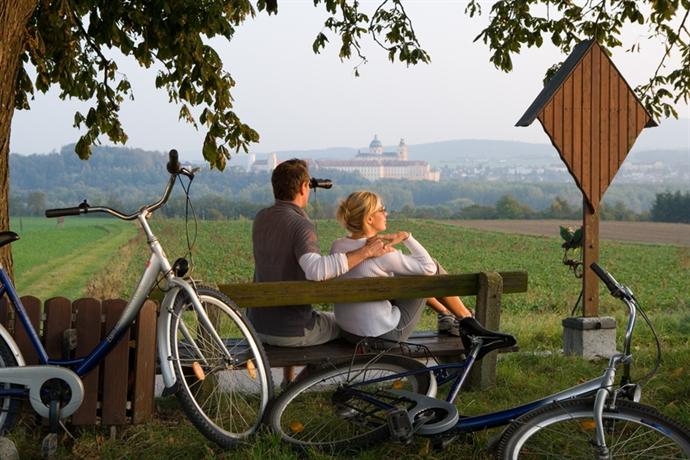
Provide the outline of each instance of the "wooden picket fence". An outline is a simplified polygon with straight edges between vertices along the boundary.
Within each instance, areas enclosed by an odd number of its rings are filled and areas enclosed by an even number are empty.
[[[119,425],[144,423],[152,418],[154,407],[156,320],[156,303],[147,300],[127,335],[97,367],[84,376],[85,395],[83,403],[70,419],[71,425]],[[68,359],[85,356],[100,342],[116,323],[127,303],[121,299],[99,301],[92,298],[84,298],[73,301],[60,297],[47,300],[42,307],[40,299],[32,296],[25,296],[21,300],[51,359]],[[4,297],[0,302],[0,321],[13,335],[28,365],[39,363],[37,356],[19,319],[15,322],[14,313]],[[64,331],[69,329],[76,330],[76,349],[64,347]]]

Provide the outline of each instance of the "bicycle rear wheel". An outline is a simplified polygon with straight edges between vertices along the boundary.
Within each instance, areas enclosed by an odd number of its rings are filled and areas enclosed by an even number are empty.
[[[171,337],[173,366],[180,386],[177,392],[178,399],[186,414],[199,431],[211,440],[224,447],[228,447],[254,433],[260,424],[265,409],[273,394],[273,386],[268,362],[262,345],[251,325],[246,322],[232,301],[221,292],[205,287],[198,287],[197,293],[205,311],[223,341],[222,345],[213,339],[213,333],[203,325],[187,296],[179,295],[174,307],[174,316],[170,333]]]
[[[21,407],[21,400],[15,397],[5,396],[0,398],[0,435],[4,434],[10,431],[14,424]],[[0,339],[0,368],[17,367],[17,362],[9,346],[4,340]],[[19,388],[19,386],[0,381],[0,388],[4,390],[9,390],[12,388]]]
[[[582,398],[553,403],[524,415],[512,423],[506,430],[500,442],[497,458],[514,460],[518,459],[547,458],[557,459],[568,458],[597,458],[595,424],[592,415],[594,402],[592,398]],[[662,458],[667,459],[690,459],[690,433],[683,426],[659,413],[656,409],[626,400],[617,400],[615,409],[605,409],[603,415],[606,443],[610,451],[609,458],[644,459]]]
[[[423,364],[409,358],[385,355],[375,362],[371,362],[371,356],[360,357],[353,361],[318,370],[291,384],[271,405],[268,415],[268,422],[272,430],[280,435],[283,440],[300,447],[313,447],[324,450],[341,452],[348,449],[357,449],[388,437],[389,433],[384,410],[371,404],[362,398],[349,396],[342,390],[344,386],[392,375],[425,368]],[[400,389],[427,395],[431,382],[430,371],[355,387],[383,401],[385,389]]]

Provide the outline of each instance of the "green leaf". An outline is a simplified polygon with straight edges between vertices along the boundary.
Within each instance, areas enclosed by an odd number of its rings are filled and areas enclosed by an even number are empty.
[[[560,230],[560,234],[561,238],[565,241],[570,241],[572,238],[574,233],[572,227],[559,226]]]

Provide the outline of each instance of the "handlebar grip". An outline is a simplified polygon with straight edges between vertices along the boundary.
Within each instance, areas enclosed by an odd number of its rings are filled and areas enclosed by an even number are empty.
[[[52,218],[57,217],[78,215],[84,212],[85,214],[86,209],[82,207],[71,207],[69,208],[65,208],[49,209],[45,211],[45,216],[48,218]]]
[[[169,160],[166,166],[167,170],[170,174],[179,174],[180,170],[180,165],[179,160],[178,153],[175,149],[171,149],[169,153]]]
[[[595,263],[591,263],[590,267],[594,272],[602,281],[607,287],[611,293],[613,293],[621,289],[618,284],[611,276],[611,275]]]

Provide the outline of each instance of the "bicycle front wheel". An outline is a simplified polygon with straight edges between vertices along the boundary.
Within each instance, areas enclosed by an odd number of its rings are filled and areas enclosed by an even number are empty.
[[[594,402],[593,398],[582,398],[553,403],[524,415],[512,423],[507,429],[500,442],[498,450],[498,458],[515,460],[519,459],[546,458],[558,459],[567,458],[598,458],[596,444],[595,423],[592,416]],[[690,458],[690,433],[683,426],[659,413],[656,409],[626,400],[617,400],[615,409],[605,409],[603,415],[606,444],[609,450],[609,458],[634,459],[686,459]]]
[[[13,426],[20,411],[21,400],[10,396],[0,397],[0,436],[10,431]],[[0,339],[0,368],[16,367],[18,364],[8,344],[2,339]],[[8,390],[19,388],[19,386],[4,382],[0,382],[0,389],[10,391]]]
[[[251,325],[247,323],[231,300],[219,291],[205,287],[198,287],[197,293],[204,311],[212,323],[214,330],[207,328],[187,296],[180,295],[175,304],[171,331],[172,357],[174,370],[180,386],[176,394],[185,413],[198,430],[208,438],[223,447],[229,447],[255,432],[261,421],[265,408],[272,397],[273,387],[269,365],[262,345]],[[222,344],[216,340],[216,334],[221,338]]]
[[[431,379],[429,371],[372,383],[358,384],[363,382],[425,368],[423,364],[408,358],[384,355],[374,362],[367,356],[329,368],[323,368],[293,382],[274,402],[269,410],[268,421],[272,430],[280,435],[283,440],[300,447],[313,447],[324,450],[342,452],[347,449],[356,449],[387,438],[389,433],[384,409],[371,404],[365,398],[354,396],[343,390],[348,385],[355,385],[356,389],[382,401],[391,402],[384,394],[386,389],[399,389],[425,394],[429,391]]]

